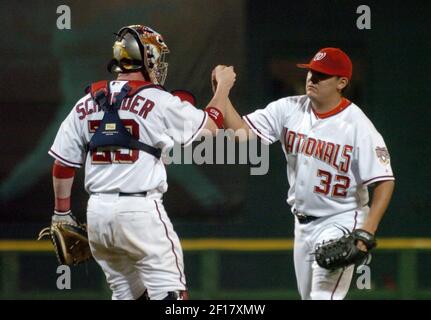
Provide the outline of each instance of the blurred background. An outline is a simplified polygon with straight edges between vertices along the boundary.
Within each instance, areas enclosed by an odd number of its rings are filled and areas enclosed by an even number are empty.
[[[53,196],[50,171],[53,161],[47,154],[59,125],[91,82],[112,77],[106,71],[116,31],[123,25],[146,24],[162,34],[170,49],[167,89],[188,89],[196,95],[199,107],[204,107],[211,97],[210,72],[216,64],[233,64],[238,75],[231,99],[241,114],[246,114],[284,96],[304,93],[305,72],[295,67],[297,62],[306,62],[322,47],[340,47],[351,56],[354,67],[352,84],[345,96],[361,107],[383,136],[391,154],[392,165],[397,181],[393,199],[379,229],[380,245],[373,256],[371,267],[371,290],[358,290],[354,278],[348,298],[402,299],[431,298],[431,260],[430,171],[428,164],[431,148],[428,142],[430,111],[428,99],[431,61],[431,42],[427,35],[431,27],[429,16],[431,6],[429,1],[322,1],[174,0],[170,1],[142,0],[8,1],[0,0],[0,29],[3,33],[0,49],[2,68],[0,75],[0,141],[3,146],[0,175],[0,299],[108,299],[110,295],[104,276],[94,261],[72,269],[72,289],[60,291],[56,288],[57,263],[49,244],[34,241],[40,229],[49,223],[53,208]],[[285,169],[285,159],[279,143],[270,146],[270,167],[267,175],[251,177],[249,165],[169,165],[168,170],[169,191],[165,196],[165,206],[184,246],[186,272],[192,299],[298,299],[292,257],[293,218],[285,201],[288,186]],[[77,173],[73,189],[72,209],[79,218],[84,219],[87,197],[83,187],[83,170]],[[71,12],[71,29],[59,30],[56,25],[59,5],[69,5]],[[371,8],[371,29],[359,30],[357,7],[364,4]]]

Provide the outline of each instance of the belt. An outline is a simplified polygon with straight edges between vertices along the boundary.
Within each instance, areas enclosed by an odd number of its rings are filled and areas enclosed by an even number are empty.
[[[132,193],[128,193],[120,192],[119,194],[120,198],[121,196],[130,197],[146,197],[148,193],[147,191],[143,191],[145,192]]]
[[[296,212],[294,213],[300,224],[307,224],[320,218],[320,217],[311,216],[300,213],[295,210]]]

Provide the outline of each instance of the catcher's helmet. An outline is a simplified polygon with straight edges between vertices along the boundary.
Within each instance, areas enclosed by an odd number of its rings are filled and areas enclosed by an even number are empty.
[[[161,35],[149,27],[141,25],[131,25],[122,28],[116,33],[117,39],[113,47],[113,58],[108,65],[108,71],[115,73],[127,73],[141,71],[146,78],[155,84],[163,85],[166,78],[168,64],[165,60],[165,55],[170,52]]]

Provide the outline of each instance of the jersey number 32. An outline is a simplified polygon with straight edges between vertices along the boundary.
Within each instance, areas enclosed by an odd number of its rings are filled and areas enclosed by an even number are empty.
[[[341,197],[345,198],[347,194],[347,190],[350,185],[350,178],[346,176],[338,175],[334,175],[336,183],[331,187],[333,176],[330,172],[323,170],[319,169],[316,176],[321,177],[320,185],[314,187],[314,192],[322,194],[326,196],[331,192],[331,197]]]

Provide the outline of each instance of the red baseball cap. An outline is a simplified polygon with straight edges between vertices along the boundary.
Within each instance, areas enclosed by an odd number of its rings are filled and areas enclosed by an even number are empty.
[[[297,64],[297,67],[304,68],[326,74],[336,76],[347,77],[350,81],[352,74],[352,63],[350,59],[347,54],[338,48],[324,48],[319,50],[311,60],[308,64]]]

